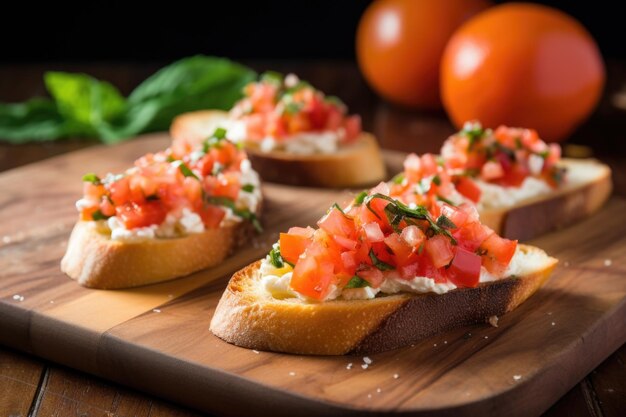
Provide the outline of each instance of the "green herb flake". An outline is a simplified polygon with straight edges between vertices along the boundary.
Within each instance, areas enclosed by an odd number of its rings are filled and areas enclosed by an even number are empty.
[[[242,186],[242,189],[244,192],[251,193],[254,191],[255,187],[253,184],[246,184]]]
[[[218,127],[214,132],[212,135],[213,138],[220,139],[220,140],[226,138],[227,130],[221,127]]]
[[[440,186],[441,184],[441,179],[439,175],[435,175],[432,179],[432,181],[435,185]]]
[[[374,249],[370,249],[369,256],[374,266],[378,269],[382,271],[386,271],[395,269],[393,266],[380,260],[375,254],[373,250]]]
[[[302,109],[303,105],[302,103],[292,102],[290,102],[286,104],[285,103],[284,110],[287,114],[295,114],[299,112]]]
[[[281,73],[274,71],[265,71],[260,77],[260,81],[275,84],[282,85],[284,78],[284,77]]]
[[[101,220],[105,220],[109,218],[111,216],[107,216],[102,213],[101,210],[96,210],[92,215],[92,219],[95,221]]]
[[[175,161],[174,164],[177,165],[180,171],[183,175],[185,177],[192,177],[198,180],[200,180],[198,176],[182,161]]]
[[[172,155],[168,155],[166,158],[166,161],[169,163],[176,161],[176,160]]]
[[[355,205],[362,205],[364,201],[368,194],[367,191],[363,191],[356,195],[354,202],[355,202]]]
[[[456,207],[456,204],[450,200],[440,195],[438,195],[436,196],[437,200],[441,201],[451,206]]]
[[[250,221],[253,226],[258,233],[262,232],[263,230],[262,226],[256,214],[252,212],[248,209],[241,209],[236,207],[235,202],[231,199],[224,197],[209,196],[205,198],[205,201],[210,204],[227,207],[237,216],[243,219]]]
[[[329,96],[326,96],[324,99],[325,102],[339,107],[344,108],[346,107],[345,103],[339,98],[336,96],[331,96],[333,95]]]
[[[280,247],[276,244],[269,253],[270,263],[276,268],[280,268],[284,267],[284,261],[281,255],[280,251]]]
[[[457,227],[448,217],[444,215],[440,215],[437,219],[436,224],[440,227],[448,229],[456,229]]]
[[[89,174],[85,174],[82,178],[82,181],[91,183],[94,185],[99,185],[103,182],[101,180],[96,174],[92,173],[87,173]]]
[[[405,177],[403,173],[399,173],[401,174],[398,174],[392,178],[392,182],[399,185],[402,184],[405,179]]]
[[[361,288],[368,287],[371,285],[367,281],[355,275],[351,279],[348,283],[344,288],[350,289],[351,288]]]
[[[538,152],[537,155],[544,159],[544,160],[548,158],[549,154],[549,150],[546,150],[542,152]]]

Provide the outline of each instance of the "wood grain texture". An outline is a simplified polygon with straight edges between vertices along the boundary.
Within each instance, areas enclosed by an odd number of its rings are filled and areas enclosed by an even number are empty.
[[[16,352],[7,350],[0,350],[0,416],[27,416],[36,397],[41,377],[44,371],[44,364],[40,361]]]
[[[622,258],[626,247],[625,200],[615,198],[595,216],[579,224],[531,242],[562,261],[547,285],[520,308],[502,317],[498,328],[480,325],[442,333],[413,346],[372,356],[373,364],[363,370],[361,357],[316,358],[253,351],[226,344],[207,330],[213,311],[231,273],[265,254],[279,231],[291,226],[312,224],[333,201],[344,202],[346,193],[315,189],[301,189],[267,184],[264,188],[267,198],[266,231],[218,267],[176,281],[128,291],[101,292],[83,288],[59,272],[59,262],[75,217],[73,204],[80,192],[80,176],[86,171],[104,172],[121,169],[142,153],[165,146],[168,138],[155,136],[110,148],[93,148],[0,174],[0,206],[7,221],[0,223],[0,342],[197,408],[220,413],[331,415],[371,412],[409,412],[415,414],[457,415],[505,413],[509,415],[539,415],[626,340],[626,259]],[[208,277],[218,279],[207,284]]]

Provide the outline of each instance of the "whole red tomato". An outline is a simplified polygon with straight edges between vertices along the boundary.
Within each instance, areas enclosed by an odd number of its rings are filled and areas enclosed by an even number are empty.
[[[356,42],[356,49],[358,61],[361,71],[371,87],[387,100],[406,106],[422,108],[437,108],[441,106],[439,90],[439,67],[442,54],[448,40],[456,28],[473,15],[489,6],[490,2],[486,0],[377,0],[370,5],[362,17],[358,27]]]
[[[448,43],[441,63],[441,89],[444,106],[455,125],[460,128],[466,120],[478,119],[487,127],[495,127],[501,124],[533,128],[547,141],[560,141],[567,137],[591,112],[598,102],[605,80],[604,64],[596,43],[582,25],[571,17],[555,9],[534,4],[513,3],[498,6],[477,15],[458,29]]]

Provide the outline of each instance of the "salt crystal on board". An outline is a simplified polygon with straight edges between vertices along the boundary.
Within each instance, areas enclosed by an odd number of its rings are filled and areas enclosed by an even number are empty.
[[[363,362],[364,362],[369,365],[370,363],[371,365],[372,361],[369,357],[365,356],[364,358],[363,356]]]
[[[393,376],[394,379],[398,379],[399,378],[399,374],[395,373]]]
[[[346,369],[350,370],[351,368],[352,370],[353,363],[348,363],[346,367]]]
[[[289,372],[290,377],[291,376],[295,376],[296,374],[296,373],[292,371],[293,372]]]
[[[498,326],[498,320],[499,320],[498,316],[494,315],[490,317],[488,321],[490,325],[497,328]]]
[[[156,308],[152,310],[154,313],[160,313],[161,311],[162,310]]]
[[[604,266],[608,267],[612,265],[612,260],[610,259],[605,259],[604,262]]]
[[[514,380],[518,381],[523,377],[520,375],[514,375],[513,378]]]
[[[367,369],[369,365],[366,363],[365,363],[361,365],[362,369],[365,369],[363,370]]]
[[[252,349],[253,353],[257,354],[261,353],[257,350],[253,350]]]

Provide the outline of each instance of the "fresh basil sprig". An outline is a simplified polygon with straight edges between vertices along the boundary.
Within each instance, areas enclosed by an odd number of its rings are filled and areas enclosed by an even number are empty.
[[[280,246],[276,245],[270,250],[269,254],[270,262],[275,268],[280,268],[284,267],[284,261],[281,255],[280,250]]]
[[[370,249],[369,254],[369,256],[374,266],[378,269],[382,271],[387,271],[395,269],[395,267],[379,259],[374,252],[373,249]]]
[[[456,239],[452,236],[448,230],[440,226],[430,215],[427,209],[423,206],[418,205],[414,209],[397,200],[383,194],[376,193],[366,197],[364,200],[366,206],[377,218],[381,218],[379,214],[371,207],[372,200],[377,198],[385,200],[389,202],[384,211],[387,218],[394,231],[399,232],[399,225],[403,219],[409,223],[414,224],[413,220],[423,220],[428,222],[430,234],[440,234],[450,239],[451,243],[457,245]]]
[[[363,279],[356,275],[350,279],[350,280],[344,288],[346,289],[355,288],[361,288],[368,287],[370,286],[369,282]]]
[[[209,196],[205,199],[207,203],[224,206],[230,209],[235,215],[251,222],[251,223],[257,232],[262,232],[263,230],[262,226],[256,214],[247,209],[240,209],[236,207],[235,202],[231,199],[224,197]]]

